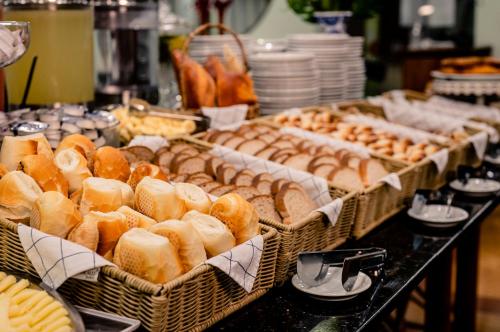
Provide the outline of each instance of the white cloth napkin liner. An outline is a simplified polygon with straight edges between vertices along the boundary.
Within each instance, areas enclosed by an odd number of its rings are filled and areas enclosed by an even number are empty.
[[[483,160],[486,150],[488,142],[488,136],[486,132],[480,132],[474,135],[473,135],[468,138],[469,142],[471,142],[475,150],[477,157],[481,160]]]
[[[168,146],[168,140],[165,138],[160,136],[138,135],[137,135],[129,142],[128,146],[144,146],[149,148],[150,149],[154,152],[155,152],[161,148],[161,147]]]
[[[249,293],[252,291],[254,283],[256,279],[262,255],[264,243],[262,235],[259,235],[239,245],[228,251],[213,257],[206,261],[206,264],[208,264],[218,268],[225,273]]]
[[[244,104],[239,105],[235,105],[227,107],[201,107],[202,114],[210,118],[210,127],[215,129],[219,129],[224,126],[230,125],[236,123],[240,123],[245,120],[248,110],[248,105]]]
[[[429,160],[433,161],[437,168],[438,172],[438,174],[441,174],[447,166],[449,158],[449,150],[446,148],[444,148],[429,156]]]
[[[19,223],[18,228],[18,233],[20,241],[27,256],[42,280],[51,288],[56,289],[68,279],[83,273],[78,279],[84,278],[86,280],[96,280],[96,273],[100,272],[96,268],[108,265],[115,266],[110,262],[89,249],[77,244],[58,237],[50,235],[25,225]],[[88,273],[84,273],[90,270],[94,270]]]

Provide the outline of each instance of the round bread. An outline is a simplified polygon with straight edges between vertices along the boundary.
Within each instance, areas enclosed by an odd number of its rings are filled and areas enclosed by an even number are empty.
[[[158,166],[145,162],[140,162],[131,174],[127,182],[134,190],[139,182],[146,176],[166,181],[168,179],[164,172]]]
[[[203,243],[203,242],[196,231],[191,224],[178,220],[169,220],[155,224],[149,228],[149,231],[155,234],[168,238],[172,244],[178,251],[181,262],[183,266],[183,271],[188,272],[196,266],[204,262],[207,258]]]
[[[256,209],[239,195],[234,193],[229,193],[218,198],[213,204],[210,211],[210,214],[225,223],[229,228],[235,237],[236,241],[236,244],[241,244],[259,234],[259,218]]]
[[[21,221],[27,220],[30,217],[33,206],[36,200],[41,196],[43,192],[35,181],[31,177],[20,171],[14,171],[8,173],[0,179],[0,217],[8,218],[12,220]]]
[[[94,175],[98,177],[119,180],[126,183],[129,178],[130,174],[130,166],[128,162],[118,149],[109,146],[105,146],[98,149],[95,154],[93,159],[94,163]]]
[[[72,193],[82,189],[82,182],[87,178],[93,176],[87,166],[87,160],[79,153],[75,149],[69,148],[68,149],[60,150],[57,154],[54,160],[55,164],[59,169],[68,182],[69,188],[69,193]]]
[[[236,243],[234,236],[226,225],[215,217],[192,210],[187,213],[183,216],[182,221],[189,223],[196,231],[203,242],[204,247],[209,257],[212,257],[232,249]]]
[[[113,258],[113,251],[119,239],[128,229],[126,219],[124,215],[118,212],[109,212],[105,213],[96,211],[93,211],[83,217],[85,221],[90,220],[94,220],[96,221],[99,234],[99,240],[96,252],[100,255],[108,259]]]
[[[88,160],[92,160],[94,154],[96,150],[95,144],[87,137],[83,135],[79,134],[73,134],[67,136],[61,141],[56,150],[56,155],[62,150],[70,148],[74,149],[78,152],[84,157]]]
[[[66,240],[68,240],[83,246],[93,251],[97,251],[99,240],[99,231],[97,225],[97,221],[92,218],[85,219],[70,232]]]
[[[199,187],[193,184],[187,183],[175,183],[175,192],[177,197],[184,202],[187,211],[194,210],[204,213],[209,213],[211,205],[211,202],[207,194]]]
[[[91,177],[83,180],[82,194],[80,202],[80,212],[84,215],[92,211],[109,212],[114,211],[123,205],[123,197],[122,188],[113,181],[109,179]]]
[[[68,182],[62,173],[56,166],[54,162],[43,155],[27,155],[21,160],[19,168],[25,173],[34,179],[43,191],[56,191],[62,193],[66,198],[68,195],[69,186]]]
[[[0,154],[0,162],[4,164],[9,171],[12,171],[17,169],[19,163],[24,156],[37,154],[39,155],[43,155],[52,161],[54,157],[51,146],[43,134],[32,134],[34,135],[20,136],[5,136],[3,139]]]
[[[167,182],[149,177],[144,177],[138,185],[137,185],[135,193],[135,206],[138,211],[150,217],[159,222],[170,219],[178,219],[182,217],[186,211],[186,207],[183,200],[178,198],[175,192],[175,188]]]

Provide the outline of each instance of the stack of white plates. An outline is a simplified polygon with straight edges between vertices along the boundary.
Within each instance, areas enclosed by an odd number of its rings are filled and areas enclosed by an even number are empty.
[[[273,114],[292,107],[303,107],[319,104],[320,87],[319,74],[314,58],[314,54],[304,53],[280,52],[282,53],[259,53],[251,56],[249,60],[253,78],[255,91],[263,114]]]
[[[233,50],[235,54],[241,56],[241,50],[236,41],[232,35],[200,35],[194,37],[189,46],[189,54],[191,58],[200,63],[204,63],[206,59],[209,55],[215,55],[222,58],[224,54],[224,45],[226,45]],[[248,55],[253,40],[250,36],[244,35],[239,35],[241,41]]]
[[[351,37],[347,35],[333,34],[318,34],[295,34],[288,37],[288,49],[291,51],[314,53],[320,72],[320,87],[321,89],[320,102],[325,103],[337,102],[342,100],[362,98],[364,91],[365,80],[366,82],[364,63],[362,56],[362,47],[363,39],[360,37]]]

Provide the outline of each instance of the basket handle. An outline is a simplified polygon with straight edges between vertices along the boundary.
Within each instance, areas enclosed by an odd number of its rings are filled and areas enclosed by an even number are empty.
[[[221,31],[227,32],[233,36],[237,43],[241,51],[241,54],[246,71],[248,72],[249,69],[247,56],[246,51],[242,42],[238,36],[238,34],[224,25],[219,23],[215,24],[211,23],[207,23],[200,26],[190,33],[183,46],[182,51],[185,54],[187,54],[190,44],[194,37],[212,28],[217,28]]]

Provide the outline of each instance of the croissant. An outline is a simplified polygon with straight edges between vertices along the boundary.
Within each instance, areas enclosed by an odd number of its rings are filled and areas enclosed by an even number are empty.
[[[173,61],[176,72],[179,88],[182,98],[184,107],[190,109],[197,109],[203,106],[211,107],[215,105],[215,96],[216,92],[214,80],[205,70],[201,65],[197,63],[188,56],[177,50],[174,50],[173,55]]]
[[[255,104],[257,100],[253,88],[253,83],[248,74],[228,71],[217,57],[213,56],[209,56],[205,64],[205,68],[215,80],[217,105],[220,107],[230,106],[238,104]]]

